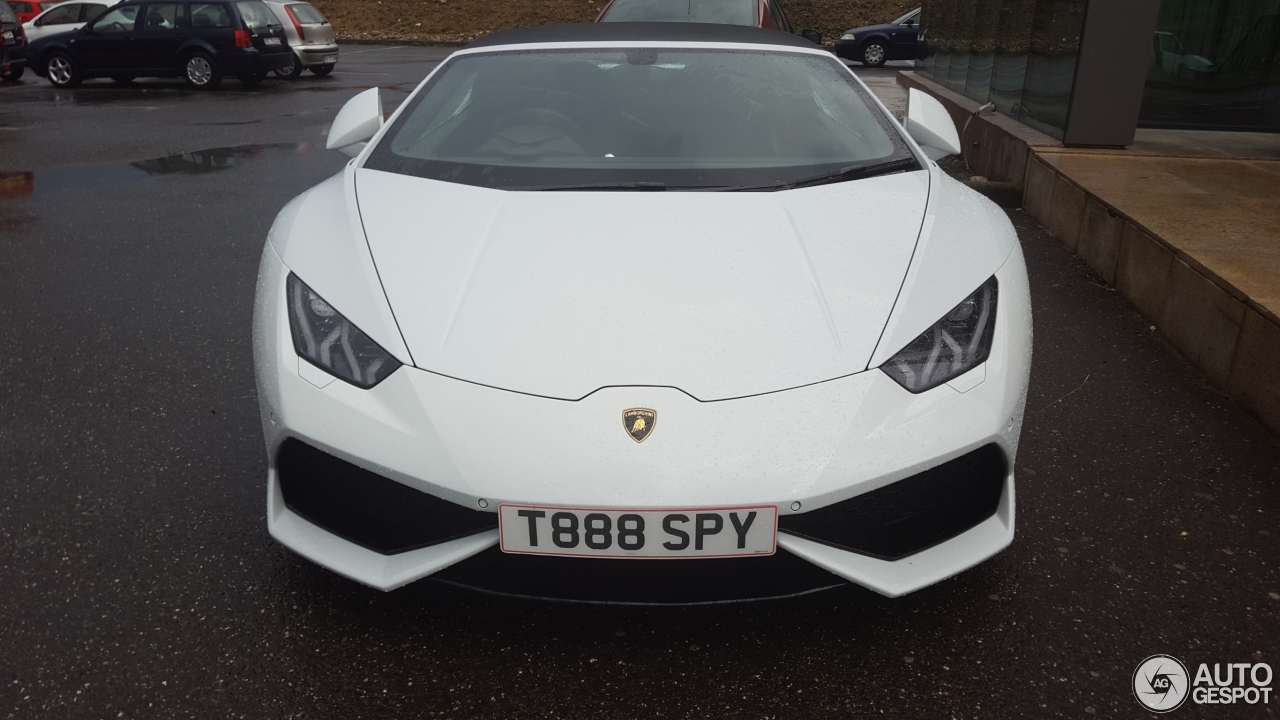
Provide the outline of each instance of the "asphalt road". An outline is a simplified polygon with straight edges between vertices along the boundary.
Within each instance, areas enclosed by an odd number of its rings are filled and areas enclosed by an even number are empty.
[[[197,95],[174,83],[149,82],[125,89],[98,82],[59,92],[36,79],[0,89],[0,394],[0,718],[528,718],[867,718],[1142,717],[1129,687],[1134,669],[1148,654],[1169,653],[1188,663],[1266,662],[1280,668],[1280,442],[1172,350],[1128,304],[1023,213],[1011,209],[1029,260],[1036,326],[1035,361],[1019,463],[1018,536],[1009,550],[958,577],[895,601],[850,586],[793,600],[703,608],[602,608],[502,599],[423,581],[387,595],[354,584],[293,555],[269,539],[265,525],[264,467],[248,339],[254,278],[265,233],[276,211],[293,195],[339,170],[346,157],[318,149],[333,113],[358,89],[379,85],[391,108],[446,50],[351,46],[333,76]],[[1278,698],[1268,706],[1183,708],[1175,717],[1272,717]]]

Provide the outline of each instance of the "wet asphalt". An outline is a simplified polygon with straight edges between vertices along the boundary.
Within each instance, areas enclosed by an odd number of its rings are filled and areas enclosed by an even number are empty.
[[[381,85],[388,109],[398,103],[447,49],[349,46],[333,76],[198,94],[172,82],[141,82],[125,89],[103,81],[60,92],[28,74],[21,85],[0,87],[0,563],[0,718],[702,718],[862,718],[1145,717],[1130,692],[1131,675],[1144,657],[1166,652],[1188,663],[1266,662],[1280,667],[1280,440],[1200,376],[1119,296],[1025,214],[1010,208],[1030,266],[1036,327],[1035,359],[1018,470],[1018,536],[1009,550],[957,577],[895,601],[850,586],[796,599],[730,606],[644,609],[576,606],[499,598],[423,581],[387,595],[347,581],[291,554],[269,538],[265,524],[264,469],[249,342],[253,282],[266,229],[286,200],[340,169],[346,157],[320,149],[329,120],[357,89]],[[1271,705],[1183,707],[1173,717],[1273,717]]]

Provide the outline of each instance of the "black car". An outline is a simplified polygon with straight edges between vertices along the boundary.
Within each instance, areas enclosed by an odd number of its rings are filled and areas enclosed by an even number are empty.
[[[0,0],[0,80],[12,82],[18,80],[23,74],[28,55],[28,47],[24,31],[15,11],[4,0]]]
[[[124,84],[138,77],[183,77],[189,85],[198,89],[212,89],[220,83],[224,75],[233,75],[246,85],[258,84],[269,72],[290,65],[293,56],[278,18],[261,0],[210,0],[202,2],[176,2],[169,0],[125,0],[79,30],[40,38],[31,44],[30,54],[35,72],[59,87],[73,87],[89,77],[109,77]]]
[[[856,28],[846,31],[836,43],[835,52],[838,57],[858,62],[871,67],[881,67],[888,60],[912,60],[918,57],[918,35],[920,7],[890,23]]]

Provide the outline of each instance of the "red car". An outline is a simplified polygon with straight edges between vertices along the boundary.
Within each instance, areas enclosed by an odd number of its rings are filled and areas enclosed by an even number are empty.
[[[597,17],[596,22],[690,22],[741,25],[781,30],[785,32],[795,32],[779,0],[610,0]],[[821,35],[814,30],[803,30],[798,33],[817,44],[821,44]]]
[[[31,20],[44,11],[59,3],[41,0],[9,0],[9,4],[18,16],[19,22],[25,23]]]

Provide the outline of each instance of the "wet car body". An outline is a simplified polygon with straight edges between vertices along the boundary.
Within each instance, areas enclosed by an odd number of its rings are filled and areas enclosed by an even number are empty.
[[[92,2],[85,2],[78,0],[56,4],[24,24],[29,43],[54,34],[78,30],[118,2],[118,0],[96,0]]]
[[[339,48],[335,40],[333,27],[325,17],[308,2],[278,2],[274,0],[265,0],[282,24],[290,47],[295,57],[295,65],[277,70],[279,75],[296,78],[303,70],[309,70],[314,74],[323,76],[332,72],[339,58]]]
[[[343,172],[293,200],[278,216],[262,253],[254,315],[254,354],[267,459],[268,527],[273,537],[299,554],[356,581],[387,591],[427,576],[508,594],[612,602],[710,601],[786,595],[848,581],[894,597],[940,581],[999,552],[1013,540],[1015,461],[1030,367],[1031,317],[1025,264],[1011,224],[999,208],[948,177],[844,65],[803,39],[757,29],[687,23],[604,23],[501,32],[454,53],[384,122],[376,88],[352,99],[335,120],[328,144],[356,156]],[[846,232],[827,222],[835,215],[858,218]],[[713,577],[717,590],[684,592]]]
[[[233,75],[248,85],[260,81],[266,74],[289,63],[292,53],[285,40],[283,27],[261,0],[193,2],[159,2],[155,0],[131,0],[116,5],[78,30],[45,37],[32,44],[31,55],[35,71],[56,86],[75,86],[85,79],[107,76],[125,83],[139,77],[182,77],[196,89],[215,89],[225,75]]]
[[[918,8],[889,23],[851,29],[842,34],[835,46],[835,54],[841,58],[858,62],[871,67],[878,67],[891,60],[915,60],[919,51],[919,20],[921,12]]]
[[[11,82],[19,79],[24,72],[29,52],[29,46],[21,23],[10,5],[5,0],[0,0],[0,79]]]

